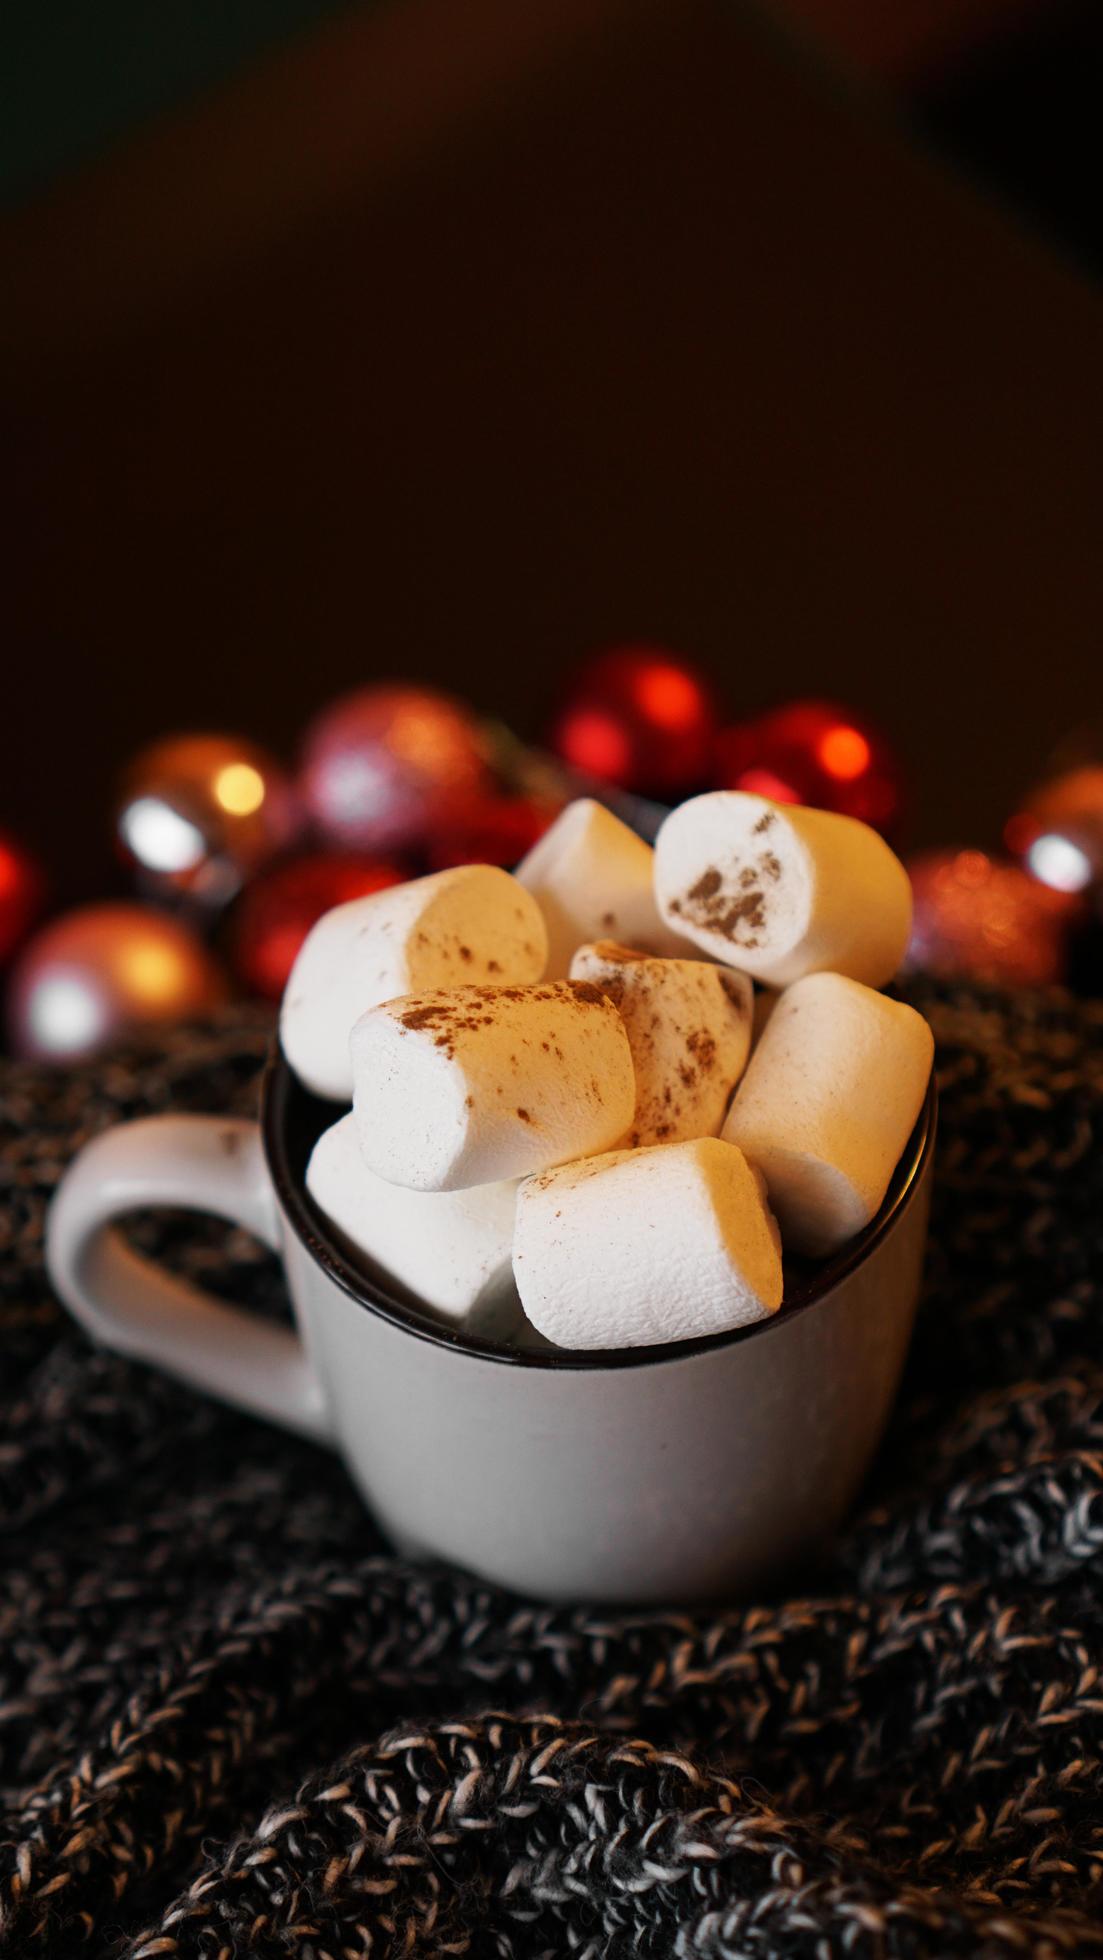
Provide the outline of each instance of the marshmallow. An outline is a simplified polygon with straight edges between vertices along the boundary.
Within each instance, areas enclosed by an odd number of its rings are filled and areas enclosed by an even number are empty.
[[[316,1143],[309,1162],[306,1181],[310,1195],[342,1237],[433,1310],[453,1320],[514,1297],[511,1253],[517,1181],[497,1182],[458,1192],[426,1193],[403,1189],[381,1179],[368,1167],[360,1153],[353,1116],[349,1113],[328,1129]]]
[[[808,808],[775,805],[758,796],[719,790],[686,801],[664,821],[655,844],[655,889],[663,919],[711,956],[739,967],[772,986],[783,987],[811,972],[829,969],[878,988],[900,965],[911,930],[911,889],[906,870],[877,833],[853,818]]]
[[[744,975],[700,961],[653,958],[606,940],[579,948],[571,963],[570,978],[592,982],[613,1001],[625,1023],[636,1075],[636,1107],[630,1131],[622,1141],[629,1148],[719,1134],[733,1089],[748,1058],[752,1021],[752,984]]]
[[[333,908],[314,925],[299,952],[286,987],[281,1011],[280,1040],[288,1062],[305,1085],[318,1095],[349,1102],[353,1089],[347,1041],[354,1021],[371,1006],[425,988],[495,980],[505,983],[532,983],[542,976],[548,947],[543,919],[535,899],[504,871],[487,865],[467,865],[395,886]]]
[[[817,973],[800,980],[780,996],[738,1088],[722,1133],[762,1171],[788,1250],[821,1257],[835,1252],[874,1219],[923,1103],[933,1058],[933,1037],[927,1024],[915,1010],[836,973]]]
[[[674,1145],[615,1152],[538,1175],[522,1183],[518,1194],[514,1244],[514,1273],[526,1316],[555,1345],[574,1348],[636,1347],[722,1333],[757,1321],[777,1311],[783,1297],[780,1240],[759,1179],[738,1149],[715,1138],[701,1138]]]
[[[635,1082],[629,1041],[617,1010],[595,987],[562,980],[529,987],[470,987],[421,993],[375,1007],[355,1024],[351,1039],[355,1115],[364,1159],[381,1177],[423,1191],[449,1190],[527,1174],[611,1147],[629,1127],[635,1104]]]
[[[581,944],[608,936],[655,953],[689,955],[686,942],[664,926],[656,907],[653,888],[653,851],[645,842],[600,803],[582,798],[569,804],[516,869],[516,877],[538,900],[548,931],[547,978],[566,976],[574,950]]]

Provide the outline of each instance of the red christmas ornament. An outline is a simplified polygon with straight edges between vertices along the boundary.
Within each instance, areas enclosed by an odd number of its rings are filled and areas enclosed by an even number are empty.
[[[463,705],[428,689],[399,686],[373,686],[339,699],[312,723],[305,738],[300,783],[303,800],[321,836],[338,847],[369,852],[418,848],[432,836],[446,802],[458,795],[476,795],[486,787],[488,776],[479,724]]]
[[[459,800],[445,815],[429,848],[429,861],[434,870],[470,863],[481,863],[513,868],[549,827],[563,804],[533,797],[490,794]]]
[[[1103,894],[1103,763],[1085,763],[1037,787],[1005,827],[1005,841],[1032,876],[1055,891],[1069,893],[1093,891]]]
[[[579,774],[654,797],[674,798],[701,784],[706,779],[717,720],[713,691],[703,674],[683,659],[663,649],[646,646],[615,648],[590,661],[580,674],[552,729],[551,744],[557,754]]]
[[[249,993],[279,1000],[298,951],[314,922],[333,907],[400,882],[405,875],[397,866],[378,859],[366,859],[317,852],[270,867],[249,884],[235,906],[230,931],[231,960],[238,979]]]
[[[266,751],[234,735],[183,735],[166,738],[148,747],[134,760],[123,779],[116,814],[117,833],[124,853],[137,870],[141,888],[152,895],[183,895],[214,906],[225,902],[260,865],[291,842],[298,822],[293,793],[284,772]]]
[[[21,941],[40,911],[45,895],[44,879],[35,861],[12,836],[0,832],[0,963],[6,961]]]
[[[781,707],[756,719],[724,730],[716,743],[716,785],[761,795],[774,801],[806,804],[855,817],[881,831],[890,832],[898,818],[901,801],[901,769],[884,738],[866,719],[837,704],[806,699]]]
[[[924,853],[909,861],[914,899],[914,924],[906,965],[944,977],[965,977],[1022,986],[1051,984],[1065,979],[1071,935],[1083,914],[1079,902],[1041,886],[1017,865],[996,859],[976,849]]]
[[[64,1063],[97,1052],[124,1030],[145,1024],[168,1022],[208,1011],[225,997],[223,975],[202,942],[181,921],[136,904],[101,904],[75,910],[48,924],[28,945],[14,968],[8,1009],[12,1046],[22,1056]]]

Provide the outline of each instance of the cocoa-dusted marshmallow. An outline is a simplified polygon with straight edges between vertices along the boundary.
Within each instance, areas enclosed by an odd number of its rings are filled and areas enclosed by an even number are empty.
[[[663,924],[656,905],[653,887],[653,851],[645,842],[601,804],[588,798],[570,803],[517,867],[516,877],[536,898],[544,915],[548,934],[547,978],[565,977],[577,946],[601,938],[611,938],[651,952],[685,956],[690,948]]]
[[[819,1258],[837,1251],[875,1217],[923,1103],[932,1066],[933,1038],[929,1026],[915,1010],[842,975],[818,972],[793,984],[780,997],[748,1064],[722,1132],[764,1175],[787,1250]]]
[[[496,1182],[457,1192],[429,1193],[409,1190],[380,1179],[366,1164],[359,1148],[354,1118],[350,1112],[322,1134],[311,1153],[306,1180],[311,1197],[346,1241],[436,1312],[455,1320],[513,1294],[511,1253],[517,1181]]]
[[[610,1147],[629,1128],[635,1104],[635,1081],[628,1037],[616,1008],[593,985],[561,981],[517,987],[469,987],[420,993],[377,1006],[355,1023],[351,1040],[356,1122],[364,1159],[382,1178],[423,1191],[452,1190],[526,1174]]]
[[[767,1317],[780,1307],[783,1287],[780,1244],[761,1181],[737,1148],[716,1138],[701,1138],[675,1145],[614,1152],[531,1177],[519,1189],[514,1240],[514,1274],[526,1315],[539,1332],[559,1346],[585,1349],[636,1347],[722,1333]]]
[[[912,911],[910,882],[902,864],[876,832],[853,818],[804,807],[775,805],[756,795],[718,790],[688,800],[665,820],[656,839],[655,888],[663,919],[711,956],[731,964],[772,986],[783,987],[813,971],[830,970],[879,988],[898,970],[908,941]]]
[[[613,1001],[625,1023],[636,1075],[636,1108],[624,1145],[631,1148],[719,1134],[734,1086],[747,1062],[752,1028],[752,985],[745,975],[701,961],[656,958],[606,940],[579,948],[571,964],[571,978],[592,982]]]
[[[283,997],[279,1037],[288,1062],[305,1085],[318,1095],[348,1102],[353,1089],[348,1044],[352,1024],[366,1009],[391,998],[427,988],[479,982],[530,983],[543,975],[548,943],[542,915],[532,896],[501,868],[468,864],[396,886],[335,907],[314,924],[297,957]]]

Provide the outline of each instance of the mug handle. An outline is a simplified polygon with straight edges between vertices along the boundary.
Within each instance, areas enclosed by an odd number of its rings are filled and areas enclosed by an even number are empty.
[[[170,1205],[212,1213],[241,1226],[278,1253],[281,1248],[276,1204],[264,1158],[258,1124],[244,1119],[163,1114],[114,1127],[84,1146],[65,1173],[50,1206],[46,1235],[46,1264],[59,1297],[93,1337],[125,1354],[156,1365],[209,1394],[320,1442],[332,1439],[323,1389],[298,1333],[228,1304],[159,1268],[127,1245],[112,1221],[141,1208]]]

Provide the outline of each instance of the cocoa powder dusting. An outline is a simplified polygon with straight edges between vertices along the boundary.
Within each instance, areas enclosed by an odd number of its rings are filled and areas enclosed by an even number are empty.
[[[603,940],[596,943],[593,950],[602,961],[618,964],[645,961],[651,956],[643,951],[612,940]]]
[[[726,937],[734,938],[737,926],[745,922],[756,932],[762,929],[765,921],[764,894],[756,888],[747,892],[743,897],[726,908],[718,922],[719,928]],[[747,940],[747,944],[758,943]]]
[[[692,902],[701,904],[710,900],[720,891],[723,881],[720,871],[715,867],[709,867],[690,889],[687,895]]]
[[[451,1016],[450,1010],[438,1001],[404,1011],[399,1017],[399,1025],[408,1031],[419,1031],[423,1029],[447,1023]]]
[[[750,936],[761,931],[765,924],[765,899],[763,891],[754,881],[755,875],[752,871],[747,885],[748,872],[744,871],[739,881],[742,890],[738,896],[727,896],[722,889],[723,881],[719,872],[711,866],[698,880],[686,895],[686,911],[692,922],[733,942],[752,948],[758,944],[757,938]]]
[[[714,1067],[716,1059],[716,1043],[714,1037],[706,1030],[697,1030],[685,1037],[685,1045],[688,1051],[694,1058],[700,1071],[707,1074]]]
[[[553,1002],[565,1006],[607,1005],[602,990],[586,982],[548,982],[538,985],[470,985],[450,990],[441,989],[415,998],[395,1017],[401,1033],[430,1033],[435,1046],[453,1057],[458,1036],[494,1026],[499,1019],[498,1010],[502,1004]],[[560,1046],[554,1043],[554,1053],[561,1062],[564,1058]],[[552,1045],[546,1040],[541,1043],[544,1052],[552,1052]],[[509,1056],[514,1069],[520,1066],[517,1055]],[[461,956],[471,958],[470,949],[460,947]],[[528,1045],[528,1037],[522,1036],[522,1045]]]
[[[594,984],[586,981],[567,981],[566,985],[574,996],[581,1004],[601,1006],[605,1005],[605,996],[601,988]]]

